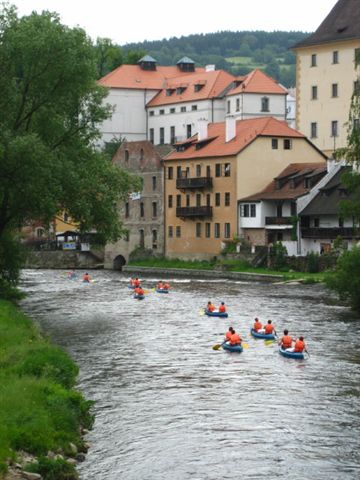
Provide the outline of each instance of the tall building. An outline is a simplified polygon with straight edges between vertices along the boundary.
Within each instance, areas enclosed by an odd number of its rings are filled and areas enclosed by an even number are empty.
[[[314,144],[329,156],[338,148],[347,146],[347,125],[352,94],[359,81],[359,69],[355,70],[355,56],[360,50],[360,0],[339,0],[325,19],[313,34],[296,44],[293,48],[297,56],[296,77],[296,94],[297,98],[296,117],[296,128],[311,139]]]

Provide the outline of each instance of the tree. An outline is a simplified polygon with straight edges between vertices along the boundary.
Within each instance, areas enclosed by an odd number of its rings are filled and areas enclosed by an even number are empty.
[[[18,18],[15,7],[4,5],[0,8],[0,233],[0,256],[3,251],[1,247],[19,227],[30,221],[50,222],[59,211],[65,209],[78,224],[83,232],[95,229],[103,240],[116,240],[122,232],[116,209],[118,201],[125,198],[130,190],[138,190],[138,179],[110,163],[107,156],[95,148],[99,135],[98,125],[111,115],[111,108],[103,104],[108,91],[96,84],[96,64],[93,45],[83,30],[62,25],[57,14],[48,12]],[[0,278],[4,278],[4,271],[0,270]],[[0,269],[4,263],[0,258]]]
[[[119,66],[124,62],[124,56],[121,47],[114,45],[110,39],[104,38],[97,38],[95,46],[96,57],[97,61],[97,66],[98,78],[102,77]]]
[[[360,247],[355,247],[350,250],[343,253],[338,259],[335,273],[326,280],[326,282],[329,287],[337,292],[342,300],[349,301],[352,308],[360,313]]]

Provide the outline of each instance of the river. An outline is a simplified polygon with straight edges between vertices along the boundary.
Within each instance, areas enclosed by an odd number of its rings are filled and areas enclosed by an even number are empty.
[[[54,342],[64,347],[80,367],[78,386],[87,399],[95,400],[96,423],[86,439],[92,444],[85,461],[78,468],[81,480],[188,480],[256,479],[347,480],[360,478],[360,341],[360,321],[352,312],[329,301],[329,293],[323,286],[283,285],[217,280],[168,279],[173,289],[168,296],[149,291],[143,301],[134,300],[127,286],[128,277],[118,272],[106,271],[90,271],[95,283],[85,284],[80,279],[68,280],[64,272],[53,270],[24,270],[21,287],[28,295],[21,305],[24,311],[34,318]],[[249,337],[249,329],[256,315],[262,321],[272,319],[279,334],[286,326],[294,336],[304,335],[311,358],[301,361],[280,357],[276,345]],[[249,346],[240,354],[212,350],[212,346],[220,342],[229,325],[234,326]],[[210,318],[198,314],[208,300],[227,303],[229,319]],[[157,278],[146,278],[143,285],[147,290],[155,285]]]

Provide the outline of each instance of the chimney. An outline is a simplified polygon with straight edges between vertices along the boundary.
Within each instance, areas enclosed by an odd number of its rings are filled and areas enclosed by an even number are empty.
[[[207,138],[208,138],[208,120],[204,118],[202,118],[198,120],[198,141],[201,141]]]
[[[330,172],[337,164],[336,160],[334,158],[330,157],[327,160],[327,172]]]
[[[226,128],[225,137],[226,137],[225,140],[227,142],[231,141],[232,139],[236,137],[236,120],[234,116],[227,116],[225,122],[225,130]]]
[[[206,65],[205,68],[205,72],[210,72],[215,71],[215,64],[208,64],[210,65]]]

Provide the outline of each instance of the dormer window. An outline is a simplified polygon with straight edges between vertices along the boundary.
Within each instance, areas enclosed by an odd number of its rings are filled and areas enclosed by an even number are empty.
[[[185,91],[186,87],[177,87],[176,90],[176,94],[180,95],[181,94]]]
[[[145,56],[141,58],[138,62],[138,64],[142,70],[152,71],[156,70],[156,65],[157,61],[152,57],[149,55],[145,55]]]
[[[166,89],[166,96],[168,96],[168,97],[172,95],[174,93],[174,89]]]
[[[269,98],[267,97],[262,97],[261,102],[261,111],[264,112],[269,112]]]
[[[194,86],[194,92],[198,92],[202,89],[204,85],[196,84]]]

